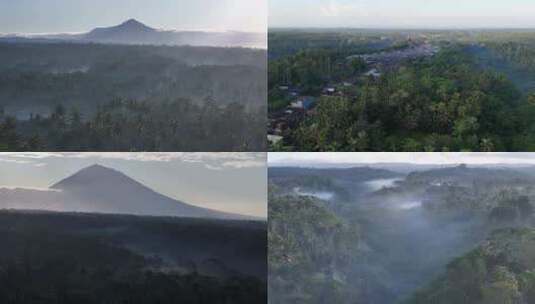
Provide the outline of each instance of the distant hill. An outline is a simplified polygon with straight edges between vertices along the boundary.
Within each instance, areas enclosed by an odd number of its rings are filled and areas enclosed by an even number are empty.
[[[414,172],[408,175],[407,180],[408,183],[421,183],[430,184],[438,182],[444,183],[445,182],[459,183],[486,182],[500,181],[505,182],[513,182],[516,180],[528,180],[533,179],[533,177],[523,172],[509,168],[492,168],[470,167],[466,165],[460,165],[455,167],[449,167],[429,170],[421,172]]]
[[[113,214],[123,214],[207,218],[230,219],[252,219],[248,217],[206,209],[187,204],[162,195],[152,190],[118,171],[98,165],[95,165],[81,170],[75,174],[51,186],[49,190],[15,189],[0,189],[0,208],[7,209],[39,210],[106,213]]]
[[[108,41],[114,43],[130,43],[136,41],[141,41],[151,39],[151,35],[153,35],[158,31],[141,23],[134,19],[131,19],[121,24],[116,26],[108,27],[96,28],[81,37],[81,38],[85,40],[100,41]]]
[[[0,41],[19,42],[43,42],[66,41],[82,43],[128,44],[129,45],[180,45],[203,46],[226,47],[246,47],[267,48],[267,41],[266,34],[261,33],[239,32],[234,31],[220,32],[190,31],[184,31],[162,30],[150,27],[134,19],[130,19],[116,26],[95,28],[87,33],[77,34],[64,34],[42,35],[23,36],[11,35],[0,38]]]
[[[299,176],[309,176],[311,175],[327,177],[349,180],[356,182],[385,178],[390,178],[402,176],[402,174],[384,169],[379,169],[368,167],[337,168],[309,168],[287,167],[273,167],[269,169],[269,178],[289,178]]]

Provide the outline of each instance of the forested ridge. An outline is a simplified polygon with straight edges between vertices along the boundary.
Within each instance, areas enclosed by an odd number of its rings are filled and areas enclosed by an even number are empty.
[[[535,259],[535,229],[507,229],[494,232],[491,237],[481,245],[469,253],[455,260],[448,265],[446,274],[436,280],[427,288],[417,293],[404,303],[410,304],[429,303],[444,304],[449,303],[472,304],[535,303],[535,274],[533,270]]]
[[[263,127],[265,120],[263,110],[247,111],[243,104],[235,103],[224,106],[219,106],[209,100],[203,105],[196,104],[187,99],[179,99],[173,102],[158,103],[142,102],[131,100],[116,99],[106,104],[98,107],[94,115],[85,115],[75,107],[68,109],[61,105],[57,105],[50,116],[33,115],[27,120],[17,120],[0,112],[0,151],[201,151],[205,149],[211,151],[251,151],[264,145]]]
[[[451,53],[443,53],[428,63],[424,62],[403,67],[376,80],[366,81],[354,100],[341,97],[325,97],[320,99],[317,109],[317,115],[305,121],[296,131],[295,135],[297,144],[306,150],[401,151],[487,151],[522,150],[522,145],[529,144],[529,138],[517,136],[524,127],[520,110],[532,113],[535,108],[531,106],[520,107],[520,95],[506,78],[491,72],[475,72],[461,52],[452,51]]]
[[[136,46],[64,43],[0,43],[0,131],[0,150],[17,151],[31,150],[94,151],[251,151],[263,150],[265,146],[266,94],[266,51],[240,48]]]
[[[345,299],[356,296],[349,287],[344,277],[348,274],[340,270],[354,262],[353,254],[356,250],[358,243],[358,228],[343,221],[317,201],[310,198],[304,198],[292,196],[278,196],[271,191],[269,202],[269,210],[270,218],[268,232],[269,259],[268,261],[270,277],[269,291],[271,303],[323,303],[332,301],[342,303]]]
[[[181,219],[116,215],[10,211],[0,211],[0,234],[3,244],[0,254],[0,302],[13,304],[54,303],[108,303],[112,304],[129,303],[261,303],[267,300],[266,278],[246,274],[249,266],[245,260],[256,261],[258,268],[265,267],[266,243],[265,223],[192,219]],[[230,254],[241,261],[229,261],[224,257]],[[237,253],[247,254],[246,258],[236,257]],[[204,254],[208,248],[213,248],[209,255]]]
[[[389,177],[397,177],[395,183],[375,175],[376,168],[326,169],[270,168],[270,220],[268,226],[269,250],[269,288],[271,303],[376,303],[380,304],[403,303],[475,304],[480,303],[533,303],[535,299],[533,274],[534,260],[535,194],[533,168],[493,167],[476,167],[461,165],[424,170],[415,170],[401,178],[393,171]],[[374,187],[375,182],[382,183],[383,187]],[[333,196],[324,196],[323,192],[332,192]],[[349,179],[351,172],[355,174],[355,178]]]

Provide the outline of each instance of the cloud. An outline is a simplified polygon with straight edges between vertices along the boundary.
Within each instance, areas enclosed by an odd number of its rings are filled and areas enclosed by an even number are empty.
[[[361,17],[370,15],[370,11],[363,4],[359,2],[355,3],[341,3],[340,1],[330,0],[329,2],[320,6],[321,16],[326,17]]]
[[[267,153],[237,153],[239,152],[225,153],[222,152],[218,153],[180,153],[180,159],[185,162],[198,163],[204,163],[208,169],[217,170],[225,168],[230,168],[237,169],[259,167],[265,167],[267,160]]]
[[[42,159],[52,157],[58,157],[62,155],[61,153],[52,153],[44,152],[40,153],[34,152],[3,152],[5,153],[0,153],[0,160],[3,159]]]
[[[462,163],[473,164],[531,164],[535,165],[535,153],[344,153],[341,152],[337,153],[269,153],[268,162],[269,166],[304,166],[325,165],[362,164],[385,163],[437,164],[458,164]]]
[[[182,162],[203,164],[208,169],[215,170],[219,170],[227,168],[236,169],[259,167],[266,167],[266,153],[227,152],[211,153],[98,153],[94,152],[72,153],[33,153],[0,153],[0,161],[22,164],[32,164],[39,167],[47,165],[43,161],[47,159],[67,158],[82,159],[111,159],[131,161],[150,162],[159,162],[182,161]]]
[[[31,161],[21,160],[5,158],[1,158],[0,156],[0,162],[6,162],[20,164],[27,164],[31,163]]]

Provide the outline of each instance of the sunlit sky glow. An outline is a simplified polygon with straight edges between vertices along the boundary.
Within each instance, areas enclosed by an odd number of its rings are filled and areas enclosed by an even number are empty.
[[[452,165],[461,164],[484,165],[495,164],[524,165],[535,165],[535,153],[343,153],[269,153],[268,158],[269,166],[328,166],[349,165],[354,164],[355,166],[362,165],[384,163],[402,163],[428,165]]]
[[[267,0],[150,0],[91,0],[0,0],[0,33],[50,33],[85,32],[97,27],[117,25],[129,19],[134,18],[152,27],[164,29],[189,30],[211,30],[220,31],[231,30],[253,32],[265,32],[267,28]]]
[[[535,1],[529,0],[512,0],[506,1],[496,0],[393,0],[270,0],[269,5],[269,27],[348,27],[381,28],[535,28]]]
[[[5,187],[35,188],[44,189],[64,178],[90,165],[97,164],[118,170],[158,192],[190,204],[213,209],[265,218],[267,217],[267,192],[266,153],[261,153],[0,153],[0,188]]]

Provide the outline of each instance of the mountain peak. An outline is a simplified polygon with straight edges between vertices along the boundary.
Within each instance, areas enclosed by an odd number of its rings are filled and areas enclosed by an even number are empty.
[[[121,172],[98,164],[95,164],[84,168],[48,188],[50,191],[40,191],[25,189],[18,190],[0,189],[0,209],[10,205],[4,204],[11,201],[17,209],[88,212],[145,215],[164,216],[239,219],[251,219],[248,217],[235,214],[226,213],[191,205],[185,203],[158,193]]]
[[[77,173],[80,173],[86,171],[93,171],[110,172],[115,172],[119,173],[119,172],[111,168],[106,167],[99,164],[94,164],[92,165],[82,169]]]
[[[122,25],[143,25],[144,27],[144,24],[135,19],[131,18],[132,19],[129,19],[121,24]]]
[[[113,170],[113,169],[103,166],[97,163],[95,164],[94,164],[85,168],[86,169],[100,169]],[[83,168],[82,170],[84,170]]]
[[[95,41],[116,41],[114,42],[129,41],[139,39],[141,36],[151,34],[156,31],[156,30],[142,23],[135,19],[130,19],[118,25],[110,27],[102,27],[93,29],[90,33],[85,34],[84,39]]]
[[[152,28],[135,19],[132,18],[124,22],[117,26],[117,28],[126,28],[140,30],[153,30]]]
[[[103,166],[99,164],[95,164],[80,170],[71,176],[64,179],[50,187],[52,189],[65,189],[83,187],[89,184],[106,186],[118,182],[126,182],[135,184],[139,184],[121,172],[114,169]]]

